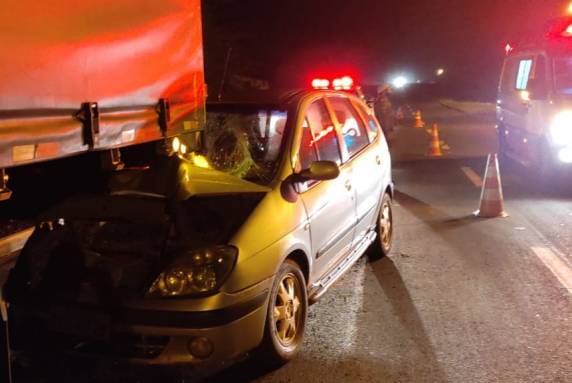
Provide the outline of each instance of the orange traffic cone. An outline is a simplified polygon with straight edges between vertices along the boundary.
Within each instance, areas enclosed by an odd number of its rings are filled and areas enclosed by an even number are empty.
[[[434,157],[439,157],[443,155],[440,142],[438,128],[437,124],[433,124],[432,127],[430,135],[430,142],[429,147],[427,151],[427,156]]]
[[[420,110],[417,110],[414,114],[414,121],[415,119],[414,127],[417,128],[421,128],[425,127],[425,124],[423,120],[422,119],[422,115]]]
[[[485,179],[483,185],[480,202],[480,209],[475,213],[478,217],[487,218],[508,217],[508,215],[504,209],[504,205],[502,187],[497,153],[488,155],[487,166],[485,174]]]

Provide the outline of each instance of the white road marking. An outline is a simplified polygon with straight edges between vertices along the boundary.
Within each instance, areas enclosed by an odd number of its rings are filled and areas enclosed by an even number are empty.
[[[531,247],[531,249],[536,255],[544,264],[556,277],[565,288],[572,294],[572,269],[565,260],[560,257],[553,251],[547,248],[543,247]]]
[[[481,177],[473,170],[469,167],[464,167],[464,165],[461,169],[467,177],[475,186],[476,187],[481,188],[483,184],[483,181]]]
[[[9,236],[0,239],[0,259],[22,249],[30,235],[31,235],[34,229],[30,228]]]

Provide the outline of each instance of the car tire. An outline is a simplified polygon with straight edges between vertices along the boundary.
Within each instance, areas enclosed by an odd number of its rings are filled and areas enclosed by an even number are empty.
[[[504,128],[500,125],[499,124],[498,131],[498,142],[499,158],[501,162],[505,162],[509,159],[508,154],[508,149],[506,140],[506,136],[504,133]]]
[[[256,353],[259,359],[263,359],[267,366],[278,367],[292,360],[297,354],[302,346],[307,315],[308,302],[305,278],[299,266],[291,260],[287,260],[281,266],[277,274],[270,294],[263,340]]]
[[[377,238],[370,248],[369,251],[369,256],[370,260],[377,260],[386,256],[390,253],[393,243],[393,225],[394,227],[393,219],[392,200],[389,194],[385,193],[382,199],[381,205],[376,224]]]
[[[548,143],[543,141],[540,145],[538,152],[537,175],[538,175],[539,185],[541,190],[550,190],[554,187],[554,183],[556,180],[556,172],[554,163],[551,158],[550,149]]]

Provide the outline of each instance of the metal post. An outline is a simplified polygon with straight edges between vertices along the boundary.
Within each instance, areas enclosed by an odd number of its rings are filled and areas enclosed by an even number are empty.
[[[220,85],[217,99],[219,100],[217,101],[222,101],[225,84],[228,73],[229,66],[231,58],[232,51],[232,47],[229,47],[227,51],[227,52],[224,69],[221,82]]]
[[[116,148],[103,152],[102,151],[101,160],[102,168],[105,170],[120,170],[124,169],[125,165],[122,161],[120,149]]]
[[[12,383],[11,361],[10,356],[9,331],[8,322],[8,313],[7,306],[6,302],[2,299],[1,290],[0,292],[0,310],[1,314],[0,323],[0,381],[3,382]]]
[[[9,176],[6,173],[5,169],[0,169],[0,201],[2,201],[7,200],[11,198],[12,192],[8,187],[7,185],[9,180]]]

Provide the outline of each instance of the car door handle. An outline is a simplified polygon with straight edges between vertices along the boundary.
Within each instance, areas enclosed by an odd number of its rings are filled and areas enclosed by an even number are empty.
[[[351,181],[350,180],[346,180],[345,183],[345,188],[349,191],[351,191],[352,187]]]

